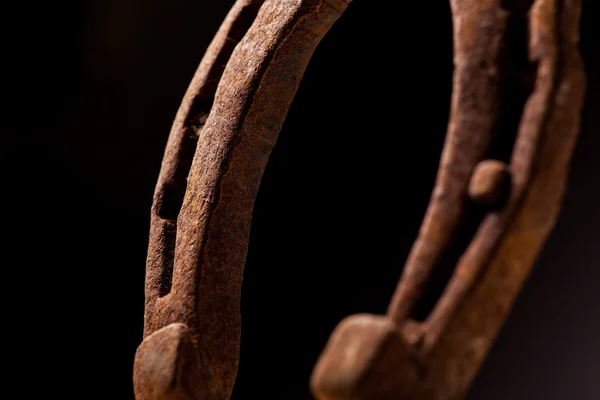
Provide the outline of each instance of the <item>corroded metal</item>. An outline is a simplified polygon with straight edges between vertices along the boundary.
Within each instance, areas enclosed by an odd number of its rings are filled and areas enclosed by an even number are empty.
[[[240,293],[254,201],[266,163],[311,55],[319,42],[348,4],[345,0],[270,0],[264,1],[238,0],[227,17],[207,52],[187,92],[172,128],[154,198],[147,263],[144,341],[136,353],[134,369],[134,388],[137,399],[228,399],[231,393],[238,367],[240,332]],[[165,343],[172,343],[172,351],[164,351]]]
[[[556,219],[564,191],[569,163],[578,131],[584,84],[582,63],[577,49],[580,2],[565,0],[535,0],[528,11],[522,7],[525,2],[452,0],[455,50],[455,69],[451,115],[437,180],[425,218],[385,317],[362,315],[349,317],[337,327],[317,364],[312,377],[312,389],[318,399],[456,399],[463,396],[494,340]],[[511,132],[503,130],[502,118],[511,118],[515,104],[508,104],[503,85],[523,85],[522,75],[533,72],[532,91],[518,114],[515,138],[510,143],[506,169],[510,176],[509,194],[505,205],[481,210],[469,194],[497,190],[479,181],[503,137],[511,138]],[[453,266],[452,276],[433,308],[422,321],[413,319],[412,312],[424,296],[430,277],[443,262],[456,236],[464,234],[465,222],[473,208],[477,217],[473,235]],[[528,59],[523,63],[516,59],[519,43],[528,43]],[[525,22],[528,29],[522,37],[515,36],[516,24]]]
[[[454,30],[454,79],[451,116],[437,179],[426,216],[385,316],[351,315],[336,328],[315,367],[310,384],[316,399],[458,399],[464,395],[491,345],[556,220],[577,133],[584,86],[583,66],[577,49],[580,0],[451,0]],[[263,170],[314,48],[347,6],[348,0],[238,0],[211,44],[185,96],[170,135],[154,197],[147,265],[144,340],[138,349],[133,370],[136,399],[229,399],[235,379],[239,355],[240,323],[240,292],[253,206]],[[432,288],[432,277],[449,267],[451,276],[438,295]]]

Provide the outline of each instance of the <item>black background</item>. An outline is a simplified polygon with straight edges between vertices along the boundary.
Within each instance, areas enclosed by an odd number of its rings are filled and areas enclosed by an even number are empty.
[[[133,399],[131,380],[133,356],[142,334],[144,268],[152,195],[170,125],[186,88],[203,53],[233,1],[165,0],[22,1],[15,13],[4,13],[4,106],[0,147],[3,166],[4,258],[7,321],[27,324],[10,332],[30,338],[26,349],[13,368],[28,380],[27,394],[38,388],[62,398]],[[243,292],[243,336],[241,365],[234,398],[308,399],[307,382],[312,366],[334,325],[346,315],[359,312],[384,312],[425,209],[436,172],[448,115],[452,68],[451,17],[447,1],[400,2],[355,0],[315,53],[273,153],[257,198]],[[469,394],[469,399],[600,399],[600,211],[600,134],[600,49],[593,37],[600,37],[597,1],[584,0],[581,50],[588,70],[588,89],[580,138],[572,166],[568,192],[559,222]]]

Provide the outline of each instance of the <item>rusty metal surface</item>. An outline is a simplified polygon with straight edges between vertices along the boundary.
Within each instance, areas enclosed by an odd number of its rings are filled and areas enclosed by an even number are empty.
[[[457,399],[463,396],[492,344],[557,217],[565,186],[566,174],[579,127],[584,85],[583,69],[577,47],[580,0],[503,1],[499,0],[451,0],[454,30],[454,81],[450,121],[436,183],[419,235],[408,258],[386,316],[358,315],[348,317],[335,329],[313,372],[310,388],[317,399]],[[270,153],[313,50],[350,1],[342,0],[237,0],[206,53],[182,103],[170,135],[154,197],[147,265],[144,341],[137,350],[134,368],[134,386],[136,399],[229,399],[235,379],[239,355],[240,325],[240,292],[254,200]],[[447,284],[437,290],[432,279],[443,270],[450,271]]]
[[[308,62],[316,46],[347,5],[345,0],[278,0],[256,1],[240,0],[234,6],[207,52],[185,97],[170,135],[154,199],[147,267],[145,326],[144,341],[137,351],[134,368],[134,388],[137,399],[229,399],[236,375],[239,355],[240,325],[240,292],[249,234],[252,208],[264,168]],[[199,368],[183,372],[176,366],[189,364],[187,354],[176,356],[161,349],[168,340],[194,344]],[[165,378],[160,371],[175,371],[179,374],[195,374],[190,380],[202,381],[191,391],[177,389],[182,381],[172,374]],[[171,324],[183,324],[186,340],[174,335]]]
[[[564,191],[568,166],[578,131],[584,84],[582,63],[577,49],[580,2],[563,0],[535,0],[526,14],[522,2],[452,0],[455,49],[455,71],[451,114],[446,142],[433,195],[418,237],[409,256],[386,317],[351,316],[336,329],[315,368],[312,378],[313,391],[318,399],[457,399],[463,396],[494,340],[556,219]],[[480,213],[473,236],[458,258],[450,279],[438,301],[423,320],[415,320],[410,313],[424,295],[431,276],[444,260],[455,238],[465,226],[466,214],[475,208]],[[510,118],[512,104],[501,104],[508,101],[503,85],[523,85],[531,67],[535,67],[532,91],[527,97],[505,160],[490,161],[489,156],[511,132],[503,129],[502,118]],[[480,195],[498,191],[504,179],[510,179],[508,199],[502,206],[480,210]],[[528,44],[528,58],[532,65],[510,72],[519,61],[504,54],[515,55],[519,40]],[[383,323],[388,331],[394,329],[404,345],[390,345],[389,334],[380,334]],[[526,21],[529,33],[519,38],[513,34],[520,19]],[[393,350],[397,361],[384,370],[380,368]],[[371,352],[357,352],[370,341]],[[494,179],[481,183],[482,174]],[[510,178],[499,178],[503,168]],[[352,364],[353,375],[347,375],[348,364]]]

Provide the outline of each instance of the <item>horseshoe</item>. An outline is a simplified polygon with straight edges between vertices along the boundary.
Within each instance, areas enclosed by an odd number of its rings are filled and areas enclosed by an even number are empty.
[[[581,0],[450,0],[454,27],[454,78],[450,120],[437,178],[426,215],[385,316],[361,314],[347,317],[334,330],[314,369],[309,386],[317,399],[461,399],[491,346],[557,218],[578,130],[585,83],[582,62],[577,49]],[[229,399],[237,373],[240,333],[240,293],[254,201],[266,163],[306,67],[316,46],[347,7],[349,0],[237,0],[211,44],[190,85],[172,127],[154,196],[146,271],[146,293],[144,339],[136,352],[133,378],[136,399]],[[444,268],[451,268],[451,277],[436,298],[432,276]]]

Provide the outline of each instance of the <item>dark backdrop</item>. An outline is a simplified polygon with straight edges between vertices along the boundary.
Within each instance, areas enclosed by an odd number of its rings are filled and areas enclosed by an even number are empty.
[[[151,199],[169,129],[185,90],[204,51],[233,1],[161,0],[22,1],[17,14],[5,12],[3,26],[5,103],[0,146],[3,166],[4,263],[6,293],[10,294],[6,315],[28,325],[14,334],[31,337],[17,373],[44,385],[28,383],[26,391],[39,386],[64,398],[132,399],[131,375],[133,356],[142,334],[144,269]],[[451,88],[452,46],[448,1],[402,2],[355,0],[320,46],[309,67],[272,156],[257,199],[243,293],[243,329],[242,358],[235,398],[306,399],[309,373],[331,330],[342,317],[355,312],[383,313],[424,212],[433,183],[446,126]],[[600,219],[597,207],[600,202],[600,67],[596,0],[584,0],[582,52],[588,68],[588,90],[580,139],[573,162],[568,192],[559,223],[473,387],[468,399],[600,399]]]

